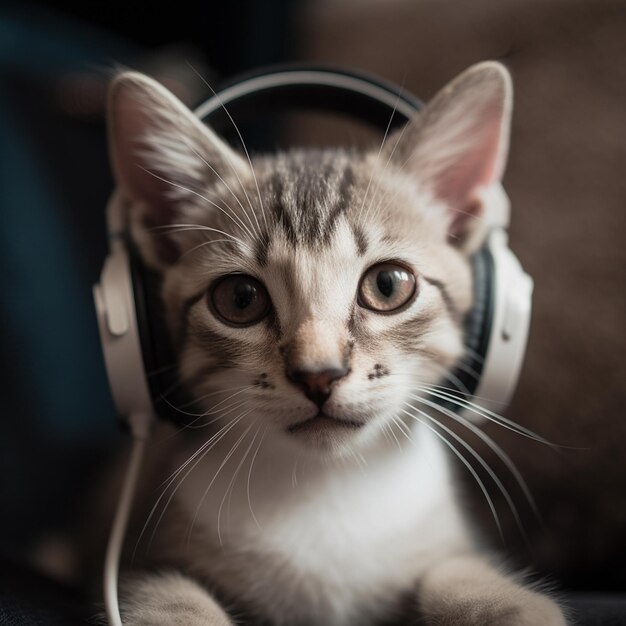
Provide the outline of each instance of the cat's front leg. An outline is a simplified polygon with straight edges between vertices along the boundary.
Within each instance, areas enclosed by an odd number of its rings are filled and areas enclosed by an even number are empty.
[[[121,586],[120,599],[121,614],[124,625],[135,626],[233,626],[226,613],[203,587],[194,581],[178,573],[165,573],[163,574],[145,574],[126,579]]]
[[[428,570],[420,581],[418,596],[420,614],[425,624],[443,626],[565,626],[566,620],[559,606],[547,596],[524,587],[512,579],[499,572],[480,556],[468,555],[446,559]]]

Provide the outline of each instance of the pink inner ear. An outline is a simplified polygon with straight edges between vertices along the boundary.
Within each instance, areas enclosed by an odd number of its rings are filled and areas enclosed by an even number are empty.
[[[474,123],[465,128],[456,138],[449,138],[449,145],[438,148],[447,150],[448,156],[439,171],[434,173],[435,193],[447,202],[452,211],[449,233],[451,240],[459,240],[472,226],[472,222],[481,217],[483,206],[479,196],[479,191],[498,182],[502,176],[507,148],[507,138],[503,136],[502,111],[499,102],[474,113]],[[453,143],[458,141],[458,148]]]
[[[476,144],[473,148],[458,156],[456,161],[437,176],[435,187],[437,195],[447,201],[454,213],[449,228],[451,237],[458,237],[469,225],[469,221],[480,217],[483,207],[477,196],[477,191],[498,181],[499,177],[498,161],[500,128],[494,124],[488,131],[482,129],[477,133]]]
[[[490,185],[497,181],[501,173],[499,163],[501,126],[499,118],[495,120],[485,120],[485,125],[481,128],[476,126],[465,131],[464,136],[459,138],[467,147],[461,147],[448,165],[443,167],[441,171],[436,174],[435,188],[438,195],[459,208],[474,201],[476,190]],[[449,151],[454,152],[454,147],[448,147]]]

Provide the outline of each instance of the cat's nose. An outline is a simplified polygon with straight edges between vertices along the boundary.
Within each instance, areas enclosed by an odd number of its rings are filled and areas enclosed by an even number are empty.
[[[321,408],[324,403],[331,394],[333,384],[346,376],[350,371],[347,367],[343,366],[338,368],[331,368],[320,370],[287,370],[287,377],[298,386],[302,388],[306,396]]]

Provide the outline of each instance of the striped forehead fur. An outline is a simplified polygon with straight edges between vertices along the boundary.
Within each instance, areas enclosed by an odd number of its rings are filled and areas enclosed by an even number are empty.
[[[292,246],[305,246],[315,249],[329,245],[338,223],[344,219],[350,227],[359,254],[363,254],[372,238],[389,242],[407,235],[407,225],[411,231],[426,221],[426,231],[438,238],[444,236],[447,222],[444,207],[433,198],[427,187],[420,188],[418,181],[414,181],[394,167],[369,154],[335,149],[331,150],[295,150],[270,157],[260,157],[254,161],[255,179],[249,175],[238,178],[228,171],[223,172],[219,180],[206,180],[194,192],[183,209],[184,221],[194,222],[177,234],[186,250],[199,240],[220,242],[232,252],[234,247],[247,258],[253,249],[255,261],[263,265],[272,238],[280,231]],[[422,200],[420,210],[416,211],[415,202],[405,202],[411,195]],[[212,179],[211,173],[205,165],[205,179]]]
[[[357,164],[357,153],[350,153],[338,150],[317,151],[295,151],[277,156],[273,164],[273,174],[270,179],[269,188],[270,199],[274,216],[277,222],[284,230],[291,242],[313,246],[328,243],[337,221],[351,203],[355,182],[354,168]]]

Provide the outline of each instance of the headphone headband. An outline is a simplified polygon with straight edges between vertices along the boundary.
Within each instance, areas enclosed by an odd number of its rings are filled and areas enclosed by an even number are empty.
[[[384,132],[388,126],[393,129],[407,122],[423,105],[419,100],[396,85],[362,73],[357,73],[341,69],[291,65],[274,67],[240,77],[226,85],[195,110],[195,114],[218,132],[222,132],[232,124],[232,120],[244,121],[268,111],[281,111],[287,109],[307,109],[348,115],[353,118],[368,123]]]

